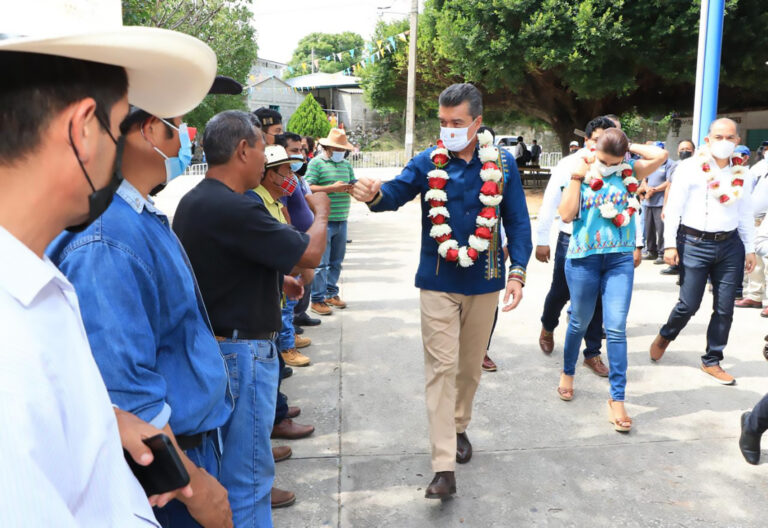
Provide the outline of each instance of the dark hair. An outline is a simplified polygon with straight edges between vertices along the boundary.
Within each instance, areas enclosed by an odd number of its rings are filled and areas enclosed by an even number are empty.
[[[120,130],[121,134],[125,135],[136,125],[141,126],[149,119],[155,116],[137,107],[131,106],[128,114],[120,124]],[[173,129],[165,123],[163,122],[165,126],[167,139],[171,139],[173,136]]]
[[[253,146],[260,140],[264,141],[261,133],[253,130],[260,127],[258,119],[252,114],[236,110],[228,110],[219,113],[212,117],[206,124],[203,139],[203,147],[207,162],[211,166],[227,164],[241,140],[246,140],[249,146]]]
[[[600,129],[607,130],[611,128],[616,128],[615,124],[609,117],[605,116],[600,116],[593,119],[586,125],[585,130],[585,138],[590,139],[596,129]]]
[[[287,147],[288,141],[301,142],[302,138],[300,135],[294,133],[288,132],[283,132],[285,133],[275,136],[275,144],[282,146],[285,148]]]
[[[466,100],[469,104],[469,111],[472,118],[476,118],[483,113],[482,93],[473,85],[468,83],[458,83],[450,86],[443,90],[439,97],[439,106],[454,107],[461,105]]]
[[[531,141],[535,144],[538,142],[536,141],[538,140],[534,139]]]
[[[602,134],[598,140],[596,145],[597,149],[609,155],[617,157],[624,157],[628,151],[629,147],[629,141],[625,133],[621,130],[615,127],[613,127]]]
[[[114,104],[126,95],[128,83],[126,72],[122,67],[56,56],[22,52],[2,51],[0,55],[0,69],[3,73],[3,79],[0,85],[0,165],[11,164],[26,157],[39,146],[44,129],[57,114],[73,103],[91,97],[97,102],[96,112],[108,127],[110,120],[110,113]]]
[[[303,139],[306,140],[309,152],[311,153],[314,152],[315,146],[315,141],[313,137],[309,136],[304,136]]]
[[[518,136],[517,139],[518,142],[523,142],[524,140],[523,136]]]
[[[683,139],[678,142],[678,148],[681,144],[686,143],[690,143],[694,149],[695,151],[696,147],[696,146],[692,139]]]
[[[493,137],[494,141],[496,136],[495,132],[491,127],[484,125],[482,125],[478,130],[478,134],[483,132],[486,131],[490,132]]]
[[[282,117],[280,113],[272,109],[265,107],[260,107],[252,113],[258,117],[262,127],[266,128],[273,125],[282,124]]]

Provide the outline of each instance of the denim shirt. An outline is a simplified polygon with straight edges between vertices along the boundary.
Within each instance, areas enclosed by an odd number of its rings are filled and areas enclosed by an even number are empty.
[[[430,235],[432,224],[428,214],[431,205],[423,199],[429,189],[427,175],[435,167],[430,158],[432,148],[424,151],[412,159],[397,178],[382,185],[380,199],[369,205],[371,212],[395,210],[419,195],[422,211],[421,219],[422,229],[420,259],[415,281],[416,288],[443,292],[473,295],[489,293],[503,289],[507,282],[500,242],[494,255],[490,251],[482,252],[472,267],[463,268],[440,257],[437,252],[438,244]],[[449,223],[453,231],[453,237],[460,245],[467,245],[469,236],[476,230],[476,217],[483,206],[479,199],[480,189],[483,183],[480,177],[481,163],[476,150],[470,163],[453,156],[444,169],[450,177],[444,189],[448,197],[447,208],[450,214]],[[511,267],[519,271],[523,278],[532,250],[531,227],[525,196],[515,161],[509,153],[500,148],[505,164],[503,198],[499,208],[499,221],[506,233]],[[488,273],[489,265],[499,271],[489,278]]]
[[[232,409],[226,366],[218,345],[208,325],[202,302],[196,294],[196,283],[181,246],[168,224],[168,220],[128,182],[124,181],[106,212],[83,232],[75,234],[66,232],[57,237],[47,250],[48,255],[75,286],[92,352],[114,404],[159,428],[168,423],[175,434],[190,435],[220,427],[228,420]]]

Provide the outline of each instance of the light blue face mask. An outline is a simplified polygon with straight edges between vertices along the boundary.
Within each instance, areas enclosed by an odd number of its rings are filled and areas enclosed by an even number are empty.
[[[180,148],[177,157],[169,157],[156,147],[152,147],[165,159],[166,177],[166,183],[183,174],[191,163],[192,155],[192,145],[189,134],[187,123],[182,123],[177,127],[165,120],[160,118],[161,121],[178,132],[180,141]]]
[[[302,156],[298,155],[290,155],[291,159],[295,159],[300,161],[292,162],[290,165],[291,171],[295,173],[299,172],[302,167],[304,163],[304,160]]]
[[[344,160],[345,152],[341,151],[333,151],[331,155],[331,159],[333,162],[338,163]]]

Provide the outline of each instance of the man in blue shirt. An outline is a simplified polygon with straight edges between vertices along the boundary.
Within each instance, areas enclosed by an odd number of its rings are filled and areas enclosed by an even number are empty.
[[[193,274],[181,245],[171,230],[166,216],[154,207],[149,194],[152,189],[184,170],[179,159],[186,159],[181,144],[189,144],[188,131],[180,117],[160,119],[134,107],[120,126],[126,144],[122,164],[125,179],[108,209],[96,222],[79,234],[63,233],[48,248],[48,255],[76,287],[85,326],[94,356],[114,404],[137,415],[165,432],[181,450],[181,458],[189,473],[194,494],[190,497],[179,496],[164,508],[154,510],[162,526],[233,526],[227,490],[219,483],[221,462],[220,428],[230,419],[233,404],[228,388],[227,368],[211,329]],[[233,449],[227,456],[238,456]]]
[[[669,184],[668,175],[673,163],[667,160],[662,166],[651,174],[642,184],[641,191],[645,190],[645,199],[643,203],[645,244],[646,260],[655,260],[655,264],[663,264],[664,228],[662,213],[665,192]],[[655,142],[657,147],[661,142]]]
[[[471,458],[472,448],[465,431],[471,419],[472,402],[481,376],[481,366],[493,323],[500,290],[505,290],[504,313],[514,309],[521,301],[526,268],[532,249],[530,222],[524,193],[515,161],[510,154],[491,145],[478,148],[478,130],[482,124],[482,95],[472,84],[455,84],[444,90],[439,99],[439,117],[441,125],[441,143],[415,156],[397,178],[382,185],[380,181],[361,178],[352,190],[355,198],[366,203],[373,212],[396,210],[420,194],[422,207],[422,234],[420,259],[415,284],[421,291],[422,336],[425,352],[426,398],[429,419],[433,469],[436,474],[426,491],[426,498],[445,498],[456,492],[455,463],[467,463]],[[506,277],[498,225],[501,221],[506,232],[511,269]]]

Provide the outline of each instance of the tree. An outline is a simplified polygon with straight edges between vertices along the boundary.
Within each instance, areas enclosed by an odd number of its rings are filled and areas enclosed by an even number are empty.
[[[123,19],[125,24],[165,28],[186,33],[198,38],[209,45],[216,54],[218,62],[218,73],[244,82],[248,73],[256,60],[258,47],[255,41],[255,31],[252,26],[251,0],[123,0]],[[246,110],[245,96],[215,95],[206,97],[198,107],[186,115],[185,120],[192,125],[202,128],[212,116],[221,111],[231,109]]]
[[[293,72],[288,74],[288,78],[311,73],[313,66],[311,62],[314,48],[314,57],[318,62],[318,71],[329,73],[334,73],[344,70],[359,61],[361,51],[366,42],[358,33],[348,32],[333,34],[316,32],[303,37],[297,45],[289,64],[293,68]],[[334,54],[350,51],[355,50],[354,57],[347,53],[343,53],[340,62]],[[325,59],[332,56],[330,60]]]
[[[485,0],[428,0],[419,24],[418,96],[431,98],[451,82],[473,82],[484,92],[486,108],[512,110],[547,123],[557,134],[565,151],[575,128],[582,128],[591,117],[607,113],[621,114],[630,111],[665,115],[675,110],[688,114],[692,108],[698,38],[699,2],[660,0]],[[765,59],[761,51],[768,45],[768,18],[761,0],[727,0],[719,106],[722,111],[765,104],[768,82],[768,69],[761,65]],[[386,79],[391,91],[371,97],[373,103],[404,98],[403,83],[407,70],[398,60]]]
[[[321,106],[316,101],[310,92],[298,107],[288,122],[287,131],[304,136],[310,136],[315,138],[326,137],[330,131],[331,126]]]

